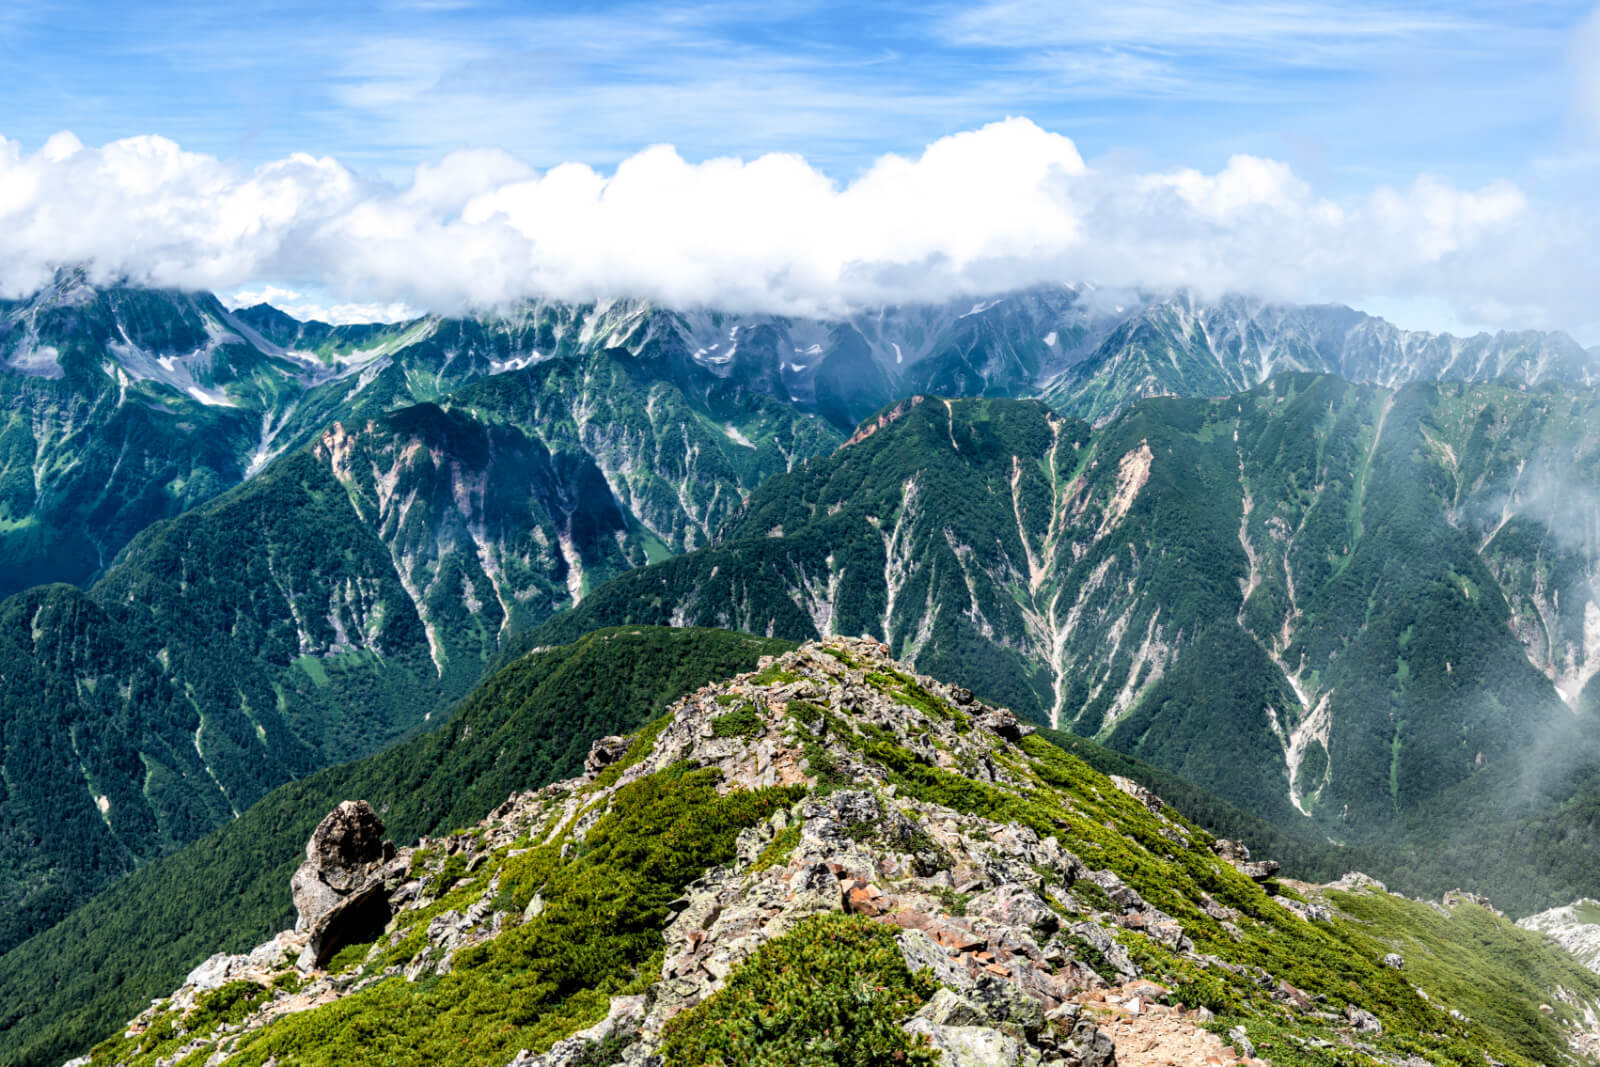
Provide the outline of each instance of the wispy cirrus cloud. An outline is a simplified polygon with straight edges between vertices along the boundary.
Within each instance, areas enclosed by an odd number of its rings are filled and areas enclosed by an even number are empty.
[[[242,14],[194,0],[125,4],[113,31],[84,34],[100,18],[90,0],[54,0],[52,9],[22,5],[12,77],[0,86],[6,133],[34,146],[62,127],[96,141],[156,131],[220,156],[258,162],[305,149],[396,180],[420,162],[463,147],[500,147],[543,167],[573,158],[610,166],[653,143],[672,143],[691,158],[797,150],[841,179],[858,172],[884,151],[911,151],[949,132],[1017,113],[1075,132],[1089,155],[1122,150],[1169,164],[1221,165],[1234,152],[1274,154],[1313,140],[1343,174],[1370,173],[1398,181],[1422,167],[1481,178],[1488,166],[1549,152],[1567,97],[1559,72],[1572,28],[1589,7],[1587,0],[1527,0],[1521,3],[1290,0],[1082,2],[1078,0],[993,0],[963,4],[783,0],[774,3],[611,0],[578,9],[490,0],[451,2],[266,0]]]
[[[992,0],[958,9],[941,23],[941,32],[960,43],[1005,48],[1068,44],[1175,51],[1203,49],[1256,56],[1273,63],[1348,62],[1380,41],[1447,43],[1449,38],[1479,34],[1495,23],[1476,17],[1461,5],[1393,4],[1362,0],[1341,4],[1318,2],[1223,2],[1219,0],[1133,0],[1113,5],[1085,4],[1071,0]]]

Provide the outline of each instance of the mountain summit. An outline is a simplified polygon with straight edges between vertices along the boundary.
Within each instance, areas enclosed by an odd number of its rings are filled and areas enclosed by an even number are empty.
[[[726,1064],[942,1064],[946,1067],[1272,1062],[1374,1064],[1567,1062],[1600,1002],[1600,980],[1472,901],[1456,901],[1406,959],[1388,945],[1434,913],[1357,878],[1325,891],[1274,880],[1276,866],[1198,828],[1144,788],[1100,774],[966,690],[909,673],[873,640],[834,639],[766,660],[758,671],[697,690],[636,735],[596,741],[582,776],[511,797],[479,825],[389,852],[376,811],[346,802],[317,829],[295,881],[301,923],[246,954],[208,959],[182,985],[76,1064],[476,1064],[546,1067]],[[1527,954],[1525,973],[1562,986],[1544,1013],[1493,972],[1473,991],[1440,977],[1457,939]]]

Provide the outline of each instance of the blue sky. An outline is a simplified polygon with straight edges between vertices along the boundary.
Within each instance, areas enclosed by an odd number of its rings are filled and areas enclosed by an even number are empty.
[[[913,152],[940,136],[1015,114],[1072,137],[1087,157],[1124,152],[1141,166],[1219,167],[1236,151],[1281,158],[1314,181],[1350,187],[1432,171],[1464,182],[1526,175],[1593,146],[1572,110],[1573,30],[1594,5],[1566,2],[1471,4],[1130,2],[1109,4],[1002,1],[971,5],[806,2],[525,4],[439,0],[364,3],[118,4],[14,0],[0,19],[6,77],[0,83],[0,133],[32,146],[63,128],[92,144],[135,134],[161,133],[192,149],[251,164],[297,151],[336,156],[355,168],[392,175],[456,148],[495,146],[543,168],[569,159],[607,166],[653,142],[672,142],[688,159],[792,150],[842,179],[885,151]]]
[[[1600,40],[1593,2],[1439,3],[1130,0],[1116,4],[1005,0],[968,4],[766,2],[527,4],[449,0],[253,4],[244,12],[217,3],[107,4],[68,0],[13,0],[0,15],[0,134],[30,154],[65,129],[89,146],[154,133],[243,172],[301,152],[336,159],[359,179],[405,187],[417,168],[461,149],[496,148],[540,171],[573,160],[605,173],[650,144],[672,144],[685,161],[794,152],[834,182],[848,184],[887,152],[914,157],[938,139],[1016,115],[1068,138],[1094,169],[1139,175],[1188,168],[1215,175],[1240,153],[1281,162],[1318,195],[1341,205],[1427,177],[1467,191],[1508,181],[1548,218],[1594,206],[1600,168]],[[1328,295],[1418,309],[1452,303],[1437,282],[1408,291],[1355,293],[1344,280]]]

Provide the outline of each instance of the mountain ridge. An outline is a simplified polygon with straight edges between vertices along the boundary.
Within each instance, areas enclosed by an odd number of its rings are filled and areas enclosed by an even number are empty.
[[[580,777],[512,796],[474,828],[396,851],[377,847],[383,828],[372,808],[346,801],[321,823],[295,879],[299,923],[244,956],[216,955],[82,1062],[136,1065],[175,1055],[252,1065],[275,1059],[344,1065],[381,1053],[399,1063],[627,1064],[892,1062],[1033,1064],[1254,1063],[1259,1048],[1280,1064],[1347,1064],[1575,1062],[1589,1051],[1600,979],[1466,897],[1434,907],[1393,897],[1359,875],[1325,888],[1284,884],[1236,843],[1214,839],[1142,787],[1101,776],[962,689],[903,672],[875,641],[835,639],[762,660],[758,670],[690,693],[638,735],[597,740]],[[1516,952],[1525,969],[1479,967],[1480,984],[1464,986],[1448,967],[1469,944],[1473,953]],[[340,858],[318,843],[339,833],[357,842]],[[303,888],[319,880],[340,888],[327,901]],[[374,900],[387,922],[365,925]]]
[[[1596,356],[1561,334],[1507,333],[1461,338],[1407,331],[1338,306],[1295,307],[1231,296],[1207,304],[1187,293],[1108,296],[1089,286],[1042,286],[977,300],[874,309],[838,320],[809,320],[613,301],[573,304],[539,300],[476,318],[428,316],[400,323],[339,326],[300,322],[265,304],[229,310],[210,294],[92,287],[81,272],[68,272],[30,298],[0,305],[0,383],[30,415],[0,432],[0,535],[14,570],[0,573],[0,592],[13,591],[30,577],[83,583],[103,569],[135,532],[258,474],[272,457],[307,443],[331,421],[364,417],[407,403],[436,400],[466,382],[565,356],[624,353],[714,412],[756,395],[820,416],[844,434],[882,406],[911,394],[1042,396],[1058,410],[1101,423],[1142,395],[1221,395],[1252,387],[1281,371],[1311,370],[1392,386],[1422,378],[1590,383]]]

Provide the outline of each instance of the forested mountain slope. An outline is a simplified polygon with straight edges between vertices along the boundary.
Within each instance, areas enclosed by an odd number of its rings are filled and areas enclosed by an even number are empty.
[[[1599,665],[1586,643],[1598,559],[1593,544],[1567,536],[1593,508],[1555,485],[1554,473],[1593,469],[1600,422],[1594,394],[1424,383],[1393,391],[1309,375],[1288,375],[1234,399],[1146,401],[1098,431],[1029,402],[929,400],[898,405],[837,454],[765,484],[721,545],[620,577],[551,626],[552,635],[620,621],[719,625],[795,638],[868,632],[937,677],[960,677],[1018,711],[1106,741],[1289,826],[1308,819],[1340,837],[1361,839],[1440,792],[1581,725],[1578,694]]]
[[[56,920],[97,885],[232,818],[280,782],[381,747],[472,686],[503,641],[617,572],[704,542],[764,478],[839,440],[825,424],[754,394],[721,400],[715,410],[623,357],[603,353],[551,360],[470,383],[445,397],[331,425],[305,447],[282,455],[242,487],[140,534],[91,591],[58,584],[22,592],[0,604],[0,947]]]

